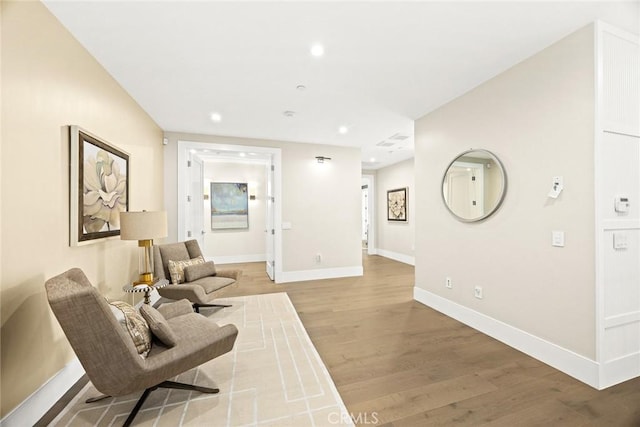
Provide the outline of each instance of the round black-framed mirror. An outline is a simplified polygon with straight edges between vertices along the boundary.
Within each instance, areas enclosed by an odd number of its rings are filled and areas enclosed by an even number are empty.
[[[484,220],[496,212],[502,203],[506,194],[507,180],[504,168],[498,157],[488,150],[480,149],[470,149],[457,156],[448,166],[443,176],[442,183],[442,196],[444,204],[454,217],[463,222],[476,222]]]

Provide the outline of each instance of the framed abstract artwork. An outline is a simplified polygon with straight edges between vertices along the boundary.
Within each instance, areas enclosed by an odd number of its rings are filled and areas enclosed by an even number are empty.
[[[70,245],[74,246],[93,240],[120,235],[120,212],[128,211],[129,205],[129,154],[121,150],[92,134],[76,126],[70,126]]]
[[[387,190],[387,203],[388,221],[407,221],[407,188],[400,188],[402,189]]]
[[[238,183],[212,182],[210,194],[211,206],[211,226],[212,230],[238,229],[249,229],[248,208],[248,190],[247,183]]]

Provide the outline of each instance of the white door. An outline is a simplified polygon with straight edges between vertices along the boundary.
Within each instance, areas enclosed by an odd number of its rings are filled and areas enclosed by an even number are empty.
[[[205,212],[204,198],[203,164],[201,160],[194,155],[190,162],[189,173],[189,184],[187,200],[188,206],[187,210],[188,214],[186,217],[187,221],[186,227],[187,233],[186,239],[196,239],[202,251],[204,252],[204,237],[206,233],[204,229],[204,210]]]
[[[266,227],[265,231],[266,237],[266,246],[265,250],[266,256],[266,271],[269,278],[273,281],[275,280],[275,217],[274,212],[275,208],[274,193],[274,172],[273,157],[266,167],[267,179],[266,216]]]
[[[459,163],[461,164],[454,164],[449,170],[447,180],[447,201],[452,211],[461,217],[468,219],[478,218],[483,215],[483,174],[482,165],[468,164]]]
[[[369,194],[368,185],[362,185],[362,237],[361,237],[363,244],[363,248],[368,248],[368,242],[369,220],[369,215],[368,208],[369,204],[368,197]]]

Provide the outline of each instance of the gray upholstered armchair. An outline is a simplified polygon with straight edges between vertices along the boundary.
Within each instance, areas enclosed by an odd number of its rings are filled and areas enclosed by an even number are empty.
[[[241,272],[237,270],[216,270],[212,262],[205,263],[201,250],[196,240],[154,246],[154,274],[157,278],[170,280],[171,284],[158,289],[159,294],[165,298],[177,300],[182,299],[188,299],[193,305],[194,311],[199,312],[199,307],[228,307],[228,305],[214,304],[213,300],[234,287],[237,283]],[[182,271],[182,275],[178,277],[170,271],[171,264],[188,262],[197,258],[202,257],[202,263],[185,267]]]
[[[236,326],[231,324],[220,327],[212,321],[193,312],[191,304],[184,300],[162,305],[157,311],[164,322],[165,332],[171,332],[172,346],[152,344],[149,336],[149,349],[143,358],[130,332],[119,321],[112,306],[91,284],[80,269],[75,268],[46,281],[45,286],[49,303],[66,336],[89,378],[97,390],[111,396],[119,396],[145,390],[126,422],[125,427],[131,423],[150,392],[159,387],[194,390],[206,393],[218,393],[217,389],[173,382],[169,379],[228,352],[233,348],[238,332]],[[147,310],[154,311],[153,307],[145,306]],[[129,326],[128,320],[124,323]]]

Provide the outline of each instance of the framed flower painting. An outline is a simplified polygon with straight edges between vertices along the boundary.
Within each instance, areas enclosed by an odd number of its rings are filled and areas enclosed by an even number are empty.
[[[399,188],[401,189],[387,190],[387,203],[388,221],[407,221],[407,188]]]
[[[76,126],[70,126],[70,246],[76,246],[84,242],[107,237],[120,235],[120,212],[128,211],[129,203],[129,155],[125,152]]]

